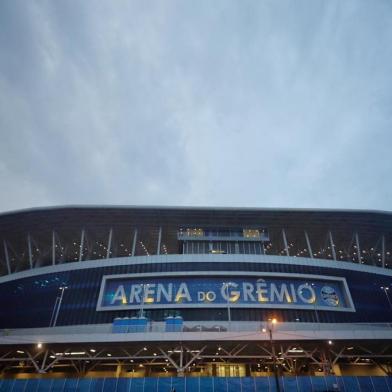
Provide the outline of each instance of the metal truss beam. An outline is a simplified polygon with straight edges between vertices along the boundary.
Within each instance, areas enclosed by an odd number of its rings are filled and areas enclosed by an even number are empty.
[[[107,250],[106,259],[109,259],[111,254],[112,241],[113,233],[113,228],[110,228],[108,237]]]
[[[4,368],[25,366],[33,368],[36,373],[45,373],[54,368],[58,367],[71,366],[78,372],[90,371],[99,365],[112,366],[124,365],[150,367],[162,366],[171,367],[181,376],[193,366],[204,366],[209,363],[240,363],[252,365],[263,364],[263,366],[273,366],[274,363],[283,370],[293,372],[298,371],[300,364],[320,368],[326,373],[331,372],[334,366],[341,363],[356,364],[368,364],[373,363],[385,372],[390,373],[388,362],[392,361],[392,350],[389,344],[382,345],[369,342],[358,345],[354,343],[344,344],[336,343],[337,347],[322,341],[311,346],[308,342],[293,344],[280,343],[278,347],[269,345],[217,342],[202,345],[196,342],[188,342],[187,345],[179,344],[171,346],[159,344],[153,345],[149,341],[149,347],[133,346],[103,346],[93,351],[79,346],[61,346],[57,345],[40,350],[21,348],[9,349],[0,355],[0,362]]]
[[[83,228],[81,232],[80,248],[79,251],[79,258],[78,260],[79,262],[82,261],[83,256],[83,252],[85,236],[85,229]]]
[[[6,240],[3,240],[4,253],[6,262],[7,270],[8,274],[11,274],[10,262],[9,257],[8,249],[7,245]]]
[[[134,256],[135,256],[136,244],[137,242],[138,230],[136,229],[135,228],[133,237],[132,250],[131,255]]]
[[[307,231],[305,230],[304,232],[307,246],[308,250],[308,251],[310,258],[313,258],[313,253],[309,237]]]
[[[286,229],[282,229],[282,234],[284,246],[284,250],[285,250],[287,256],[290,256],[288,244],[285,230]]]

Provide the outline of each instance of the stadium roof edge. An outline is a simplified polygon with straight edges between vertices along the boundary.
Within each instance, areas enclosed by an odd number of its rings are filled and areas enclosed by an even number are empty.
[[[354,209],[330,209],[326,208],[322,209],[316,208],[284,208],[262,207],[232,207],[210,206],[173,206],[129,205],[99,205],[89,204],[85,205],[81,204],[72,204],[68,205],[61,205],[42,207],[34,207],[0,212],[0,218],[5,216],[16,215],[33,212],[39,212],[56,210],[79,209],[83,210],[94,209],[120,209],[141,210],[145,209],[156,210],[173,210],[208,211],[218,210],[221,211],[248,211],[261,212],[265,211],[288,212],[294,212],[336,213],[348,213],[371,214],[392,215],[392,211],[380,210]]]

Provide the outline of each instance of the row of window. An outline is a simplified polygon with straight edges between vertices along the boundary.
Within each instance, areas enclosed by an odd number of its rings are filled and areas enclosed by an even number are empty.
[[[199,241],[185,241],[183,244],[183,254],[206,254],[210,253],[219,254],[264,254],[264,250],[262,242],[239,242],[219,241],[215,242]]]
[[[184,229],[180,228],[178,234],[179,237],[225,237],[240,238],[238,237],[257,239],[263,236],[264,240],[267,238],[267,229],[225,229],[219,229],[187,228]]]

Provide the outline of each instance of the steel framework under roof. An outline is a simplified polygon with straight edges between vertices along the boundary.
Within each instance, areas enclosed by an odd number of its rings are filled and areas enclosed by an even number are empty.
[[[264,254],[296,256],[347,261],[372,265],[387,268],[392,267],[392,213],[379,211],[296,209],[285,209],[174,207],[78,206],[65,206],[61,207],[37,208],[0,214],[0,275],[8,274],[31,268],[55,264],[87,260],[159,254],[178,254],[183,252],[182,244],[177,235],[180,228],[267,228],[270,240],[264,243]]]

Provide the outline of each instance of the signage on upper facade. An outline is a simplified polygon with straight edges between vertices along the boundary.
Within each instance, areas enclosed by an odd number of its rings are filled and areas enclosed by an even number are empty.
[[[260,273],[249,275],[245,273],[241,276],[225,275],[210,272],[208,273],[187,273],[188,277],[179,276],[175,273],[158,275],[148,274],[111,275],[103,277],[97,307],[99,311],[106,310],[162,308],[181,308],[204,307],[278,308],[341,311],[355,311],[349,290],[345,279],[340,277],[320,276],[293,274],[280,274]]]

